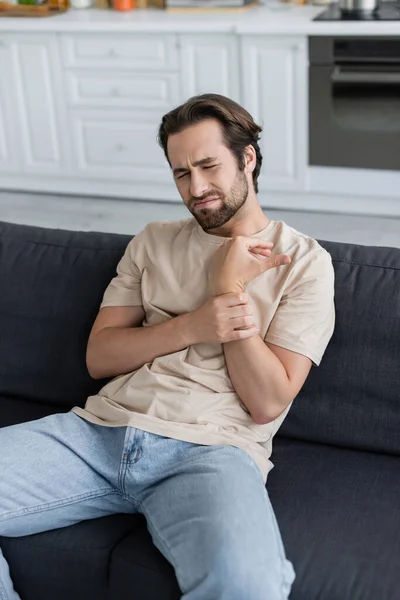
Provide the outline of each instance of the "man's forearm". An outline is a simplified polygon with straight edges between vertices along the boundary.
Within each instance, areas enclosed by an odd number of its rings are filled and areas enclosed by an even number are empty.
[[[190,313],[186,313],[157,325],[142,327],[125,328],[111,327],[99,331],[97,335],[93,336],[88,343],[87,358],[90,353],[90,364],[95,365],[89,368],[90,375],[96,379],[111,377],[132,372],[138,369],[145,364],[154,360],[158,357],[173,353],[188,347],[192,342],[189,329]]]
[[[289,380],[285,368],[278,358],[266,345],[260,336],[256,335],[246,339],[229,342],[223,344],[226,363],[229,375],[235,390],[242,402],[246,406],[255,422],[261,424],[274,420],[286,407],[290,400]]]

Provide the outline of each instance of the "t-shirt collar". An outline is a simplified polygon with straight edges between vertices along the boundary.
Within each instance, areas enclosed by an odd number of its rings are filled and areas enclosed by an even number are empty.
[[[220,236],[208,233],[203,229],[193,216],[194,225],[197,235],[203,240],[207,242],[212,244],[221,245],[227,240],[232,238],[228,237]],[[271,219],[266,227],[260,231],[256,233],[251,235],[251,237],[261,238],[265,238],[270,232],[273,228],[276,222]]]

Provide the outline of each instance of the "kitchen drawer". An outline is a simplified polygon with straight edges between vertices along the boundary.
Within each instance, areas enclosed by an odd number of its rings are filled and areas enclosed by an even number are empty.
[[[75,35],[63,34],[61,40],[63,64],[68,67],[104,68],[150,70],[178,70],[179,66],[178,56],[177,37],[173,34],[133,34],[108,35],[102,34],[79,34]]]
[[[180,79],[178,73],[146,73],[140,72],[128,73],[92,72],[70,72],[66,74],[67,80],[69,103],[70,107],[81,107],[90,106],[94,107],[129,108],[143,108],[147,110],[156,110],[158,114],[169,111],[180,102]]]
[[[74,161],[74,170],[80,174],[98,179],[109,179],[167,183],[171,184],[172,178],[171,172],[162,150],[159,146],[156,138],[160,119],[137,111],[131,115],[121,115],[121,112],[101,111],[82,111],[70,110],[70,117],[72,126],[73,146],[76,150]]]

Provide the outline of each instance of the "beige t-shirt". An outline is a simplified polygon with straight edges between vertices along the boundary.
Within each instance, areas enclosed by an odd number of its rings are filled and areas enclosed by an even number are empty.
[[[242,448],[252,457],[261,469],[265,482],[273,464],[269,459],[272,452],[272,439],[290,409],[291,403],[278,418],[268,424],[256,424],[244,407],[234,389],[227,370],[222,345],[200,343],[155,359],[133,372],[116,377],[103,387],[97,395],[88,397],[85,408],[73,407],[74,412],[94,423],[107,426],[131,426],[160,435],[198,444],[213,445],[227,444]],[[271,221],[266,228],[253,236],[274,242],[273,253],[290,255],[292,264],[270,269],[245,286],[253,306],[253,315],[264,340],[308,357],[318,366],[334,330],[334,272],[330,254],[313,239],[295,230],[281,221]],[[210,298],[207,282],[208,265],[212,256],[227,238],[207,234],[193,217],[179,221],[164,221],[150,223],[130,241],[117,267],[117,273],[105,291],[101,306],[143,306],[145,313],[144,327],[159,324],[176,316],[195,310]]]

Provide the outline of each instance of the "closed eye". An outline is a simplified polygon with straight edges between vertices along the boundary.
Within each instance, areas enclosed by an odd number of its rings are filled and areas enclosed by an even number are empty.
[[[218,166],[218,164],[213,164],[215,165],[204,166],[201,168],[206,169],[210,169],[214,168]],[[185,177],[190,173],[188,172],[186,172],[184,173],[178,177],[177,178],[177,179],[181,179]]]

